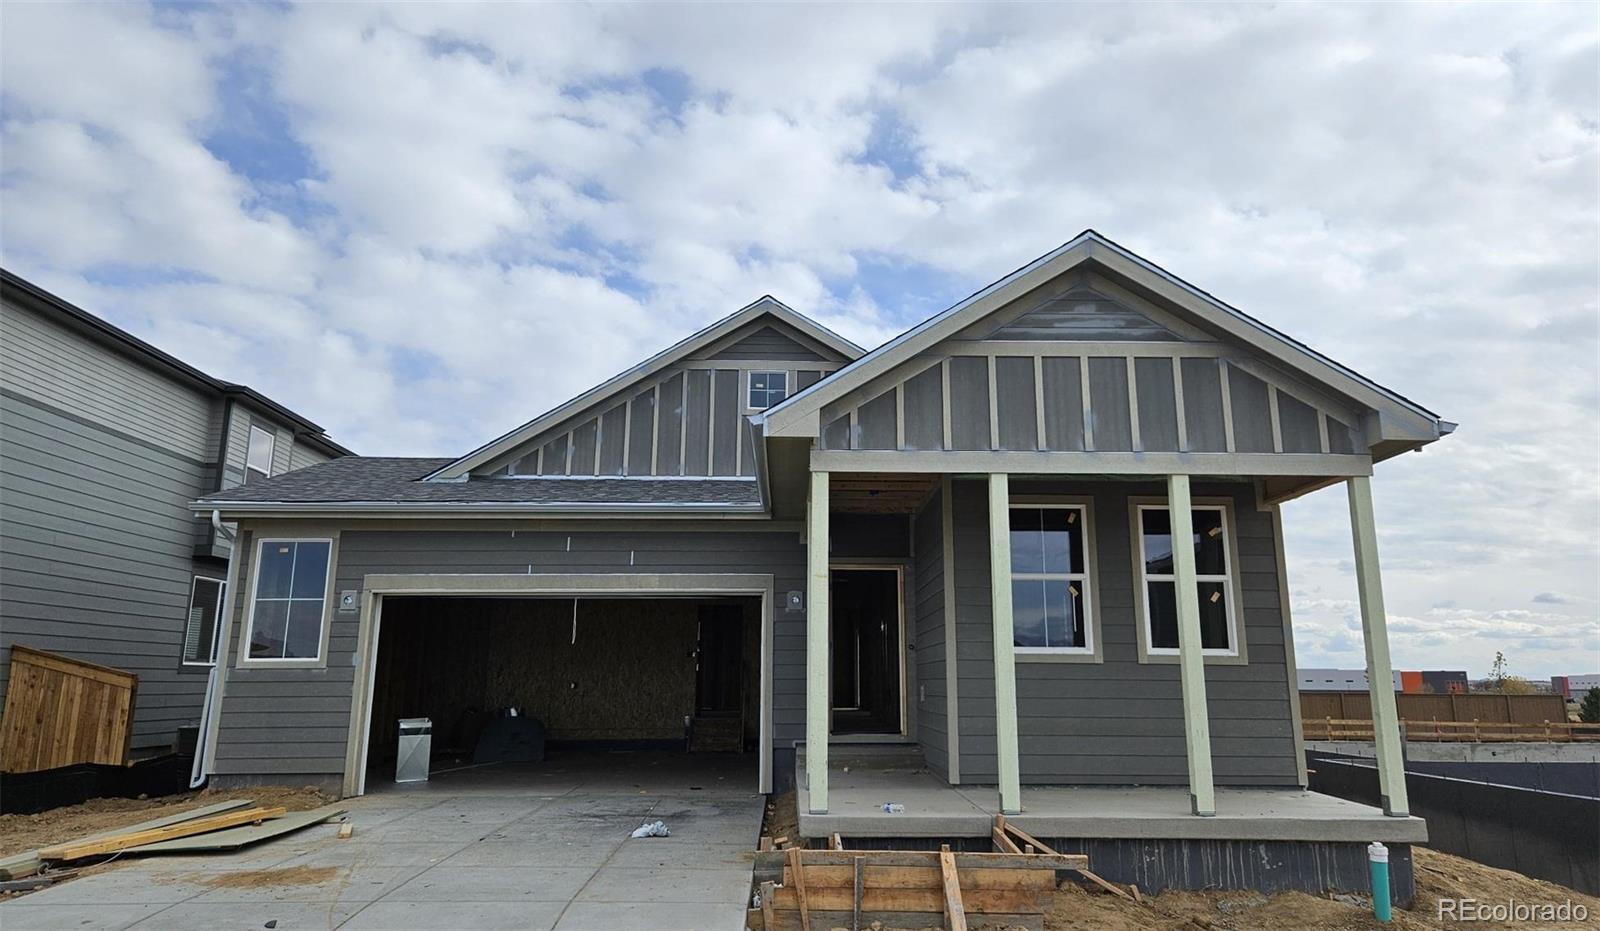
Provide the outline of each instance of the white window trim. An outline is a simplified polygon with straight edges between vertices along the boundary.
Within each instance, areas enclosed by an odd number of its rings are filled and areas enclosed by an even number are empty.
[[[1234,548],[1237,537],[1231,502],[1211,499],[1192,499],[1191,511],[1220,511],[1223,537],[1225,571],[1221,574],[1196,574],[1196,582],[1222,582],[1229,644],[1229,649],[1202,649],[1203,659],[1243,660],[1239,597],[1240,586],[1236,582],[1237,571]],[[1137,543],[1134,549],[1137,583],[1135,592],[1139,608],[1141,657],[1177,659],[1180,651],[1176,648],[1158,648],[1154,646],[1148,587],[1150,581],[1176,581],[1173,574],[1147,574],[1142,514],[1149,510],[1169,510],[1165,499],[1158,501],[1133,502],[1132,532]]]
[[[335,582],[337,553],[337,538],[329,536],[317,537],[264,537],[252,541],[250,596],[246,603],[243,635],[239,641],[237,665],[241,668],[256,667],[283,668],[325,668],[331,624],[330,611],[333,601],[333,587]],[[329,552],[323,596],[317,657],[253,657],[249,655],[257,602],[262,551],[267,545],[287,543],[319,543],[329,543]]]
[[[1081,533],[1084,555],[1084,573],[1012,573],[1012,577],[1035,578],[1075,578],[1083,576],[1085,647],[1012,647],[1016,662],[1103,663],[1102,628],[1098,595],[1100,586],[1092,496],[1053,495],[1047,496],[1012,495],[1009,508],[1058,508],[1079,510],[1083,524]]]
[[[226,580],[195,574],[192,578],[190,596],[186,608],[180,659],[182,666],[209,668],[216,665],[222,627],[225,622],[223,615],[223,608],[226,598]],[[200,581],[212,582],[218,585],[209,662],[187,659],[185,648],[188,640],[189,627],[192,619],[189,613],[193,608],[195,592]]]
[[[271,478],[272,473],[272,466],[275,458],[277,437],[275,431],[265,428],[254,422],[250,422],[247,434],[245,450],[245,470],[247,477],[250,472],[260,473],[263,477]],[[250,463],[250,453],[254,437],[257,432],[264,434],[268,439],[268,449],[266,469],[263,471]]]
[[[784,377],[784,400],[795,394],[794,385],[796,381],[796,374],[794,370],[776,369],[753,369],[745,371],[743,408],[745,413],[758,413],[783,402],[781,400],[765,407],[756,407],[751,402],[751,394],[754,375],[780,375]]]

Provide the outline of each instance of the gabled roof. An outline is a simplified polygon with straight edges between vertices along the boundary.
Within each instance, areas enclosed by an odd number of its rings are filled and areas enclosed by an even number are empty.
[[[770,296],[764,296],[631,368],[461,457],[447,462],[424,477],[425,481],[462,480],[471,471],[610,396],[621,394],[634,385],[688,357],[763,316],[772,316],[849,360],[860,358],[864,351],[853,343],[802,315]]]
[[[247,386],[217,379],[77,306],[9,271],[0,268],[0,289],[8,299],[25,301],[26,305],[83,335],[175,380],[224,397],[240,398],[270,414],[292,429],[299,440],[332,456],[349,456],[354,454],[326,436],[321,426]]]
[[[489,514],[634,512],[712,513],[745,512],[757,514],[765,511],[758,483],[750,478],[710,479],[589,478],[485,479],[460,482],[424,482],[420,478],[450,463],[451,459],[431,458],[344,457],[213,493],[192,503],[197,510],[220,510],[232,515],[251,512],[343,512],[428,511]]]
[[[1455,428],[1432,412],[1340,364],[1190,284],[1090,229],[854,361],[839,371],[756,416],[768,436],[819,436],[821,409],[1019,297],[1078,266],[1092,261],[1146,288],[1221,333],[1260,352],[1271,359],[1380,413],[1379,438],[1421,443],[1430,442]]]

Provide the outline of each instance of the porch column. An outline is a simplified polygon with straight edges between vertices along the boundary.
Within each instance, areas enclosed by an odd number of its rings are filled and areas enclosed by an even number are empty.
[[[1382,805],[1386,814],[1403,818],[1409,812],[1402,752],[1377,549],[1370,477],[1356,476],[1347,480],[1358,590],[1369,683],[1369,691]]]
[[[1202,640],[1199,618],[1199,597],[1197,584],[1189,476],[1180,474],[1168,476],[1168,494],[1182,693],[1189,781],[1192,813],[1202,816],[1215,816],[1215,803]]]
[[[1009,481],[1006,473],[994,473],[989,476],[989,512],[991,608],[993,629],[994,685],[996,716],[997,771],[1000,807],[1004,814],[1020,814],[1020,776],[1016,698],[1009,514]]]
[[[828,810],[828,745],[830,726],[829,676],[830,631],[829,618],[829,473],[813,471],[810,475],[807,533],[806,660],[806,773],[809,796],[809,813],[822,814]]]

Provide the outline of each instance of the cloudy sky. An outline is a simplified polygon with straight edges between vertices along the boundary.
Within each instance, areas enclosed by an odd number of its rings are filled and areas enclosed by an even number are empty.
[[[1524,676],[1600,670],[1597,613],[1600,445],[1597,22],[1592,4],[924,5],[186,5],[8,3],[0,13],[0,253],[6,266],[220,377],[248,383],[311,417],[359,453],[433,455],[467,450],[767,292],[869,347],[1090,227],[1463,425],[1454,437],[1380,468],[1375,485],[1396,666],[1485,671],[1498,648]],[[1285,508],[1299,658],[1302,666],[1362,665],[1345,498],[1332,488]]]

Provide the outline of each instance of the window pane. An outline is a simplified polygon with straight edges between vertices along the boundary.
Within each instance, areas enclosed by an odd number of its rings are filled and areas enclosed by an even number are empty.
[[[1045,582],[1038,580],[1012,580],[1014,645],[1021,647],[1047,647],[1046,622]]]
[[[297,551],[294,563],[293,587],[291,597],[320,599],[325,595],[330,545],[326,542],[302,542],[294,545]]]
[[[269,432],[253,425],[250,430],[247,452],[247,467],[270,476],[274,447],[274,436]]]
[[[253,658],[278,658],[283,656],[285,629],[287,625],[289,605],[288,601],[260,601],[255,605],[249,654]]]
[[[753,391],[763,391],[768,387],[767,380],[768,377],[766,373],[752,373],[750,376],[750,386]]]
[[[1080,583],[1061,580],[1045,581],[1046,625],[1047,645],[1053,647],[1082,647],[1086,645],[1083,628],[1082,593]]]
[[[1150,621],[1150,647],[1154,649],[1178,649],[1177,622],[1175,604],[1175,583],[1167,581],[1155,581],[1147,583],[1147,596]]]
[[[1230,649],[1226,600],[1223,582],[1199,582],[1198,587],[1200,605],[1199,611],[1203,649],[1225,650]]]
[[[1044,571],[1050,573],[1075,573],[1084,571],[1081,541],[1082,522],[1076,509],[1051,508],[1041,510],[1041,522]]]
[[[1011,508],[1010,513],[1010,533],[1012,564],[1012,571],[1018,573],[1039,573],[1044,571],[1044,539],[1042,531],[1043,510],[1035,508]]]
[[[218,604],[221,582],[204,579],[195,579],[185,630],[183,660],[187,662],[211,662],[214,647]]]
[[[1170,518],[1167,509],[1150,508],[1140,511],[1141,515],[1145,560],[1145,572],[1153,574],[1173,574]]]
[[[319,655],[323,601],[295,600],[290,603],[284,657],[312,659]]]
[[[1191,511],[1196,542],[1196,573],[1202,575],[1226,575],[1223,515],[1220,510],[1208,509]]]
[[[294,564],[295,544],[286,542],[267,542],[260,547],[260,562],[256,593],[257,598],[283,598],[290,596],[290,581]]]

